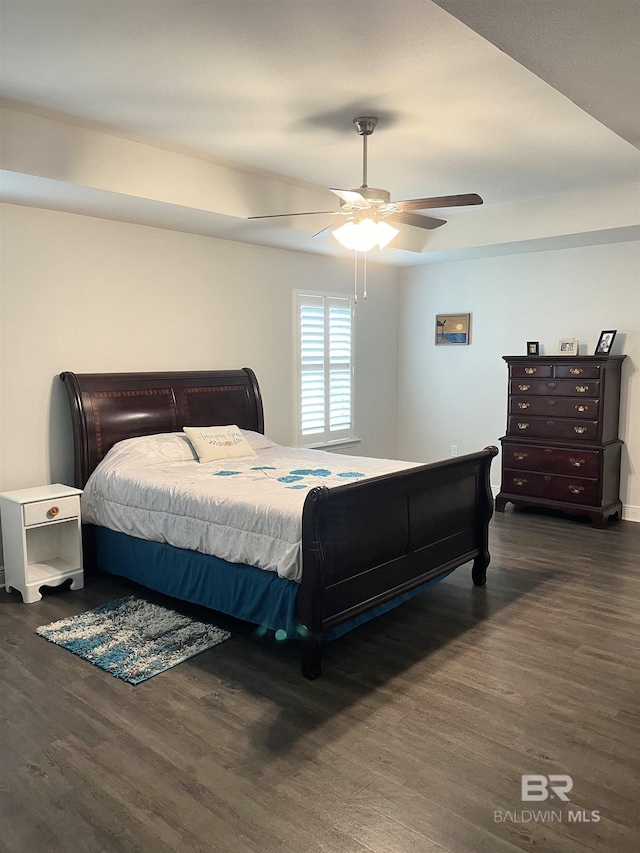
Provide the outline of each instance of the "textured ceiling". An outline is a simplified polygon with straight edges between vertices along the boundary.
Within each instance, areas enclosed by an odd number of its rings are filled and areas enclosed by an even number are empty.
[[[635,0],[518,0],[502,0],[498,3],[485,0],[433,0],[439,5],[569,98],[580,107],[635,146],[640,148],[640,3]]]

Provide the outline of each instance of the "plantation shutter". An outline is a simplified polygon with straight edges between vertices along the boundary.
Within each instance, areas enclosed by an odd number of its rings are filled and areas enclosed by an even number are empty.
[[[298,322],[299,399],[298,424],[298,439],[300,444],[307,445],[333,441],[350,437],[352,433],[352,413],[353,393],[352,370],[352,308],[351,299],[340,297],[298,294],[297,314]]]

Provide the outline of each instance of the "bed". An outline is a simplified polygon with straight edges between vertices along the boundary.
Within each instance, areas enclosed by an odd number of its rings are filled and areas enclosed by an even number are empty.
[[[302,673],[311,680],[320,676],[322,644],[429,587],[463,564],[471,562],[472,583],[483,586],[489,561],[488,526],[494,508],[488,473],[497,448],[489,446],[479,452],[428,465],[418,465],[364,479],[350,479],[337,486],[315,485],[306,490],[301,501],[300,578],[293,580],[248,564],[232,563],[220,557],[158,541],[150,541],[99,525],[87,525],[87,541],[95,541],[98,568],[129,578],[155,590],[259,624],[300,640]],[[264,435],[263,406],[256,376],[250,369],[222,371],[80,374],[66,372],[59,375],[67,390],[73,425],[75,486],[81,488],[114,445],[137,437],[179,433],[183,428],[234,424],[251,435]],[[359,457],[351,457],[357,470]]]

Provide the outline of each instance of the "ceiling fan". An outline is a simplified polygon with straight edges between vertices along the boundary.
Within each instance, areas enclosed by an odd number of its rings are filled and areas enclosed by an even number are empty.
[[[314,239],[332,233],[347,248],[359,251],[367,251],[376,245],[383,249],[399,231],[392,224],[406,225],[431,230],[444,225],[446,220],[411,212],[433,209],[483,204],[483,199],[475,193],[392,201],[388,190],[369,187],[367,183],[367,137],[372,134],[378,122],[377,116],[359,116],[352,121],[358,134],[363,137],[363,182],[359,188],[349,190],[330,188],[340,199],[340,210],[304,212],[247,217],[251,219],[263,219],[309,215],[332,215],[341,217],[341,221],[332,224],[313,235]]]

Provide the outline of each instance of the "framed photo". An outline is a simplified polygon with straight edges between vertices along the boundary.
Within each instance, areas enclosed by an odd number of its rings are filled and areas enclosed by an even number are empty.
[[[436,314],[435,342],[436,345],[468,345],[470,341],[470,313],[464,314]]]
[[[539,355],[539,342],[529,341],[531,342],[527,342],[527,355],[535,356]]]
[[[617,330],[607,330],[601,332],[595,351],[594,355],[609,355],[610,353]]]
[[[558,354],[561,355],[574,356],[578,354],[578,344],[579,342],[577,338],[564,338],[559,341]]]

